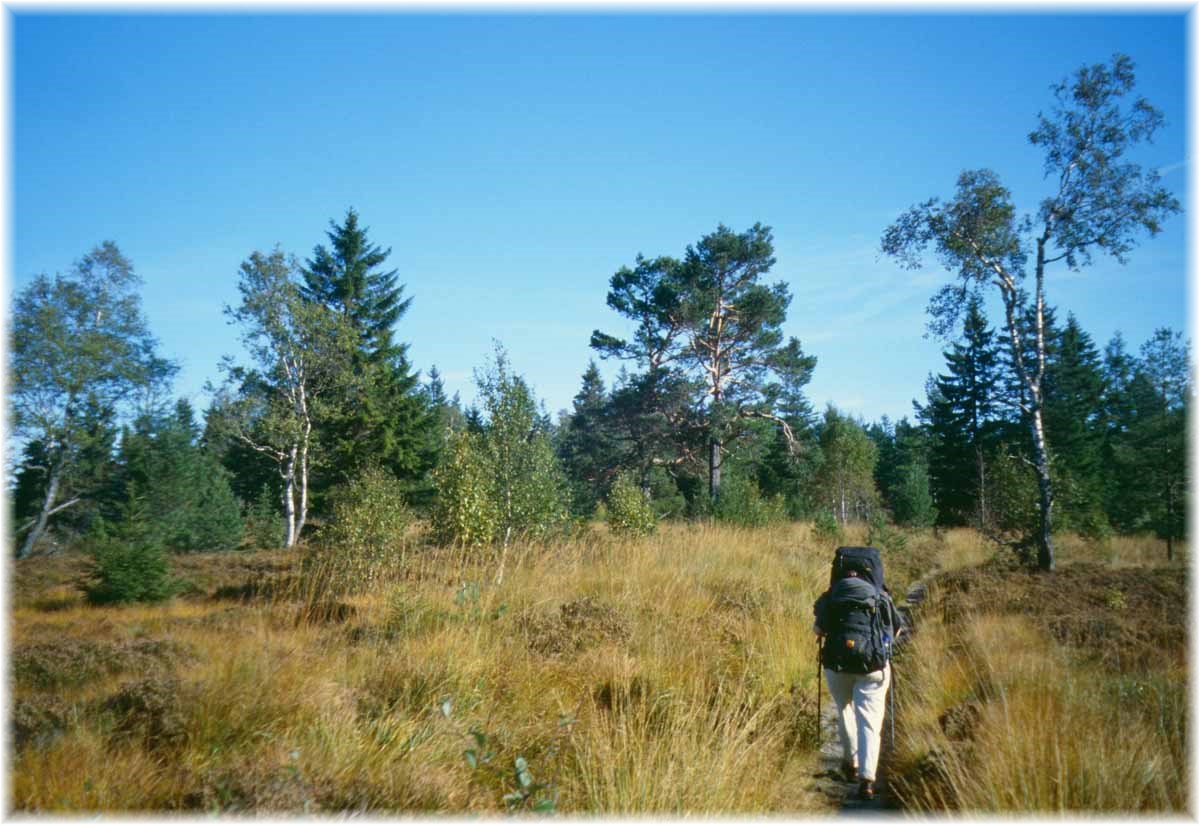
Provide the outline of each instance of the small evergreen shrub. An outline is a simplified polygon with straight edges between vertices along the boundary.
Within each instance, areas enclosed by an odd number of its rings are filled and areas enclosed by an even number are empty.
[[[163,601],[178,592],[179,583],[171,579],[169,560],[163,545],[161,535],[148,520],[142,498],[134,493],[130,498],[114,531],[109,535],[101,528],[94,551],[96,566],[94,573],[96,581],[85,589],[91,603],[102,604]]]
[[[276,549],[282,546],[284,537],[283,520],[279,511],[278,497],[268,484],[264,484],[254,501],[248,509],[247,513],[245,534],[255,549],[262,550]]]
[[[688,500],[675,478],[670,475],[662,466],[651,467],[649,474],[650,496],[655,512],[660,519],[681,519],[686,517],[688,512]]]
[[[881,514],[876,514],[869,522],[868,527],[867,544],[892,554],[902,553],[907,547],[908,540],[906,534],[896,526],[889,524]]]
[[[206,455],[198,459],[202,472],[196,477],[193,494],[193,504],[181,517],[174,533],[168,540],[171,547],[181,550],[211,551],[237,549],[243,540],[244,530],[239,504],[231,489],[228,471],[213,458]]]
[[[653,503],[647,499],[640,487],[628,473],[621,473],[614,482],[607,498],[606,519],[611,530],[616,533],[625,535],[642,536],[651,534],[657,526],[657,519]]]
[[[1055,494],[1055,517],[1053,526],[1056,531],[1075,532],[1093,541],[1104,542],[1112,538],[1113,532],[1112,526],[1095,493],[1066,472],[1052,472]]]
[[[991,502],[989,506],[990,528],[1003,533],[1013,534],[1020,538],[1030,538],[1036,534],[1039,521],[1039,488],[1035,472],[1022,456],[1014,454],[1002,443],[997,449],[988,468],[988,481],[991,494]]]
[[[898,481],[892,490],[893,512],[896,523],[914,527],[930,527],[936,522],[937,512],[930,488],[928,471],[923,465],[916,463],[909,463],[900,468]]]
[[[712,518],[720,522],[746,527],[760,527],[787,520],[787,508],[782,496],[767,498],[762,497],[756,482],[734,473],[729,473],[723,478],[718,499],[715,503],[705,494],[697,503],[697,515]]]
[[[815,539],[822,544],[839,544],[843,538],[843,531],[835,515],[827,510],[821,510],[814,515],[812,532]]]

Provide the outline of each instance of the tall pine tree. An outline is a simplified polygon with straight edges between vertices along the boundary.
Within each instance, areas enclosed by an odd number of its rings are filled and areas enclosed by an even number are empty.
[[[1137,527],[1150,529],[1165,541],[1168,561],[1174,558],[1174,542],[1186,536],[1187,447],[1187,421],[1192,392],[1191,373],[1187,347],[1179,333],[1159,328],[1150,341],[1143,344],[1130,388],[1133,416],[1116,454],[1130,484],[1124,494],[1138,505]]]
[[[1063,527],[1092,533],[1107,529],[1107,519],[1102,515],[1103,481],[1101,470],[1101,451],[1104,439],[1103,406],[1103,380],[1101,360],[1091,338],[1080,326],[1073,314],[1069,314],[1066,326],[1057,337],[1057,345],[1048,358],[1044,386],[1044,409],[1048,440],[1052,447],[1052,463],[1058,487]]]
[[[986,457],[996,439],[1001,381],[999,354],[995,334],[988,326],[979,300],[970,301],[964,320],[962,343],[956,343],[944,354],[948,372],[935,377],[926,407],[922,411],[933,437],[930,453],[929,469],[932,491],[942,522],[947,524],[986,523],[989,509],[986,485]]]
[[[371,243],[356,211],[351,207],[341,225],[331,222],[328,247],[318,244],[303,270],[302,297],[340,312],[358,334],[359,343],[352,368],[358,378],[353,391],[321,436],[325,447],[328,484],[344,483],[356,476],[368,463],[377,464],[403,480],[419,481],[435,461],[428,432],[436,424],[419,386],[419,377],[408,362],[407,345],[393,340],[394,328],[407,311],[413,299],[405,297],[396,270],[381,269],[391,252]]]
[[[619,464],[616,435],[611,426],[606,388],[596,363],[589,360],[589,365],[582,378],[581,388],[574,398],[572,410],[559,430],[558,453],[565,467],[571,488],[573,508],[578,515],[590,515],[597,504],[606,493]]]

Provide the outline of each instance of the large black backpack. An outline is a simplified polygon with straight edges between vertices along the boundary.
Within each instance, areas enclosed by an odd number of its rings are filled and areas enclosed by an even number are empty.
[[[862,578],[868,581],[880,592],[885,590],[884,573],[880,550],[873,547],[848,547],[837,547],[831,567],[830,587],[831,587],[853,570]]]
[[[890,642],[885,633],[884,614],[889,608],[885,602],[882,561],[878,549],[867,547],[842,547],[837,549],[831,571],[831,586],[825,597],[822,626],[826,633],[822,651],[822,664],[833,671],[864,674],[882,669],[890,658]],[[852,570],[857,576],[848,576]]]

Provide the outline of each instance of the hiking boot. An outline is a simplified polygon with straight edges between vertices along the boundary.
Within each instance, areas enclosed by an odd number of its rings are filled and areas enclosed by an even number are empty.
[[[872,780],[863,779],[859,786],[859,798],[866,800],[871,800],[875,798],[876,794],[875,782]]]
[[[858,772],[856,767],[851,762],[843,761],[840,766],[840,773],[843,779],[848,782],[853,782],[858,780]]]

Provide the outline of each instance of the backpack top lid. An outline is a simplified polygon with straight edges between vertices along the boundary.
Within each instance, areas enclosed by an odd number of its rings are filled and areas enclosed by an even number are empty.
[[[860,577],[872,583],[877,591],[882,592],[884,585],[884,574],[880,550],[873,547],[838,547],[832,564],[830,581],[831,587],[851,570],[856,571]]]

